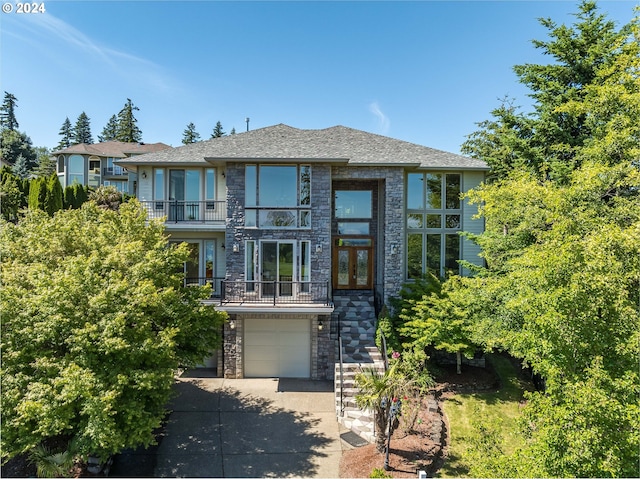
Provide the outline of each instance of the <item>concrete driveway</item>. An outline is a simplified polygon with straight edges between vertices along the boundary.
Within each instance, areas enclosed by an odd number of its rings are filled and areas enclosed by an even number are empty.
[[[338,477],[340,459],[342,452],[339,427],[335,414],[332,382],[288,379],[259,379],[229,380],[205,377],[206,373],[196,370],[191,377],[181,377],[176,383],[177,396],[169,406],[172,411],[161,443],[155,452],[154,477]]]

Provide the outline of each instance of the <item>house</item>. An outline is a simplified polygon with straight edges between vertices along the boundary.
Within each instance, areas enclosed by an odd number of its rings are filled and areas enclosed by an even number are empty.
[[[137,182],[135,175],[131,175],[121,166],[114,164],[116,160],[122,159],[142,154],[156,152],[172,148],[164,143],[156,143],[150,144],[109,141],[94,144],[76,144],[64,149],[55,151],[51,154],[56,160],[57,173],[63,188],[76,182],[80,184],[95,188],[102,185],[107,186],[115,186],[121,193],[135,194]]]
[[[462,231],[481,233],[484,221],[474,218],[478,208],[460,200],[460,194],[481,184],[489,167],[478,160],[342,126],[307,131],[281,124],[269,127],[114,161],[138,176],[137,196],[151,218],[164,218],[171,241],[189,243],[192,257],[184,266],[187,284],[212,284],[211,303],[231,317],[224,330],[224,347],[209,358],[208,365],[217,367],[218,375],[230,378],[257,377],[281,377],[332,378],[338,354],[351,361],[363,360],[374,337],[376,316],[381,306],[398,293],[404,283],[429,271],[444,276],[448,271],[464,274],[458,259],[482,265],[478,247],[458,234]],[[338,351],[338,338],[342,339],[343,350]]]

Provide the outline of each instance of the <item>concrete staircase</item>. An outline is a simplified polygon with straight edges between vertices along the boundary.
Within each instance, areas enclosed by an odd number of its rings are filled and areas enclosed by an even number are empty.
[[[339,362],[335,364],[334,381],[336,412],[338,420],[343,426],[369,442],[373,442],[375,438],[373,415],[372,411],[359,409],[355,401],[356,390],[355,385],[355,375],[364,369],[372,367],[382,372],[384,371],[384,362],[381,354],[375,345],[375,330],[376,320],[373,299],[372,295],[350,294],[352,295],[334,296],[334,319],[340,326],[340,336],[343,348],[342,355],[343,362],[341,371]]]

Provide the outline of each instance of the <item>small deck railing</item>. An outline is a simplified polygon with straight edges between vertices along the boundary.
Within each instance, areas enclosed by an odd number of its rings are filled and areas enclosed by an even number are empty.
[[[328,282],[307,282],[285,281],[223,281],[221,285],[221,303],[256,303],[278,305],[294,304],[299,305],[331,305]]]
[[[161,200],[157,201],[140,201],[141,205],[145,208],[149,219],[166,218],[166,223],[175,223],[188,222],[192,223],[225,224],[227,212],[226,205],[226,201],[216,201],[212,200],[202,201],[192,201]]]

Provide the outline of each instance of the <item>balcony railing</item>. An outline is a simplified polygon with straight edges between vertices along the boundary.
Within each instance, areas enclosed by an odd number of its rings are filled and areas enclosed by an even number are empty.
[[[274,306],[291,304],[302,305],[331,305],[328,282],[306,282],[284,281],[222,281],[221,288],[221,303],[249,303],[270,304]]]
[[[106,176],[127,176],[128,174],[127,170],[123,167],[119,166],[114,166],[110,167],[104,167],[103,170],[103,175]]]
[[[226,220],[226,201],[215,201],[211,200],[203,201],[186,201],[167,200],[163,201],[141,201],[142,206],[146,209],[149,219],[166,217],[166,223],[173,223],[190,222],[193,223],[217,223],[224,224]]]

